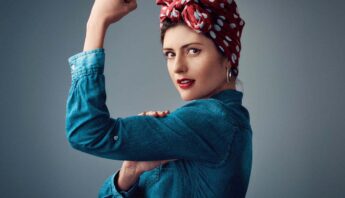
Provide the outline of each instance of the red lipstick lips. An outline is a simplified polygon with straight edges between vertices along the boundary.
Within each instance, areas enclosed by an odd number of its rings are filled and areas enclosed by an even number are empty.
[[[189,88],[193,85],[195,80],[184,78],[180,79],[178,79],[177,82],[178,83],[180,88],[185,89]]]

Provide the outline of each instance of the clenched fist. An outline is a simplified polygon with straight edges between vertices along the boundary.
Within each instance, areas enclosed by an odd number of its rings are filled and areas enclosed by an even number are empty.
[[[102,23],[104,23],[109,26],[111,24],[116,22],[121,19],[121,18],[137,8],[137,4],[136,0],[95,0],[94,5],[93,5],[89,19],[89,22]]]

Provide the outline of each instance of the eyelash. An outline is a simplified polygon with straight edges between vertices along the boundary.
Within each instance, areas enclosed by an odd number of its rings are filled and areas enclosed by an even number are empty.
[[[197,48],[189,48],[188,51],[193,50],[197,51],[194,53],[196,54],[200,53],[201,50]],[[166,58],[170,58],[168,57],[169,53],[173,53],[170,51],[168,51],[164,53],[164,55]]]

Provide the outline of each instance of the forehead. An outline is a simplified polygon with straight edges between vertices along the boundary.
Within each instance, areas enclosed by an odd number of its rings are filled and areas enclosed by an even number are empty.
[[[163,48],[178,48],[186,44],[191,43],[200,43],[204,45],[207,45],[211,43],[208,43],[213,41],[208,41],[208,39],[202,34],[194,31],[184,24],[179,24],[179,25],[169,28],[166,32],[164,37]]]

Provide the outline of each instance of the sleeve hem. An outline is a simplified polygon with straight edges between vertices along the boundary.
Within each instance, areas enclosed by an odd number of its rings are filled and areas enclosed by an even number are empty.
[[[72,56],[68,58],[68,62],[70,67],[72,76],[72,80],[74,80],[77,78],[88,74],[95,73],[103,74],[104,70],[105,55],[104,51],[106,51],[102,48],[99,48],[95,49],[81,52]]]
[[[76,60],[76,59],[80,58],[89,54],[98,53],[104,53],[105,49],[104,51],[104,48],[99,48],[95,49],[86,51],[80,52],[68,58],[68,62],[71,64],[75,62]]]
[[[139,182],[140,176],[137,180],[127,191],[121,191],[119,190],[117,185],[116,184],[116,183],[118,179],[120,170],[119,170],[113,175],[112,184],[112,189],[114,190],[114,194],[117,195],[122,195],[124,197],[129,197],[133,196],[133,195],[137,189],[139,184]]]

